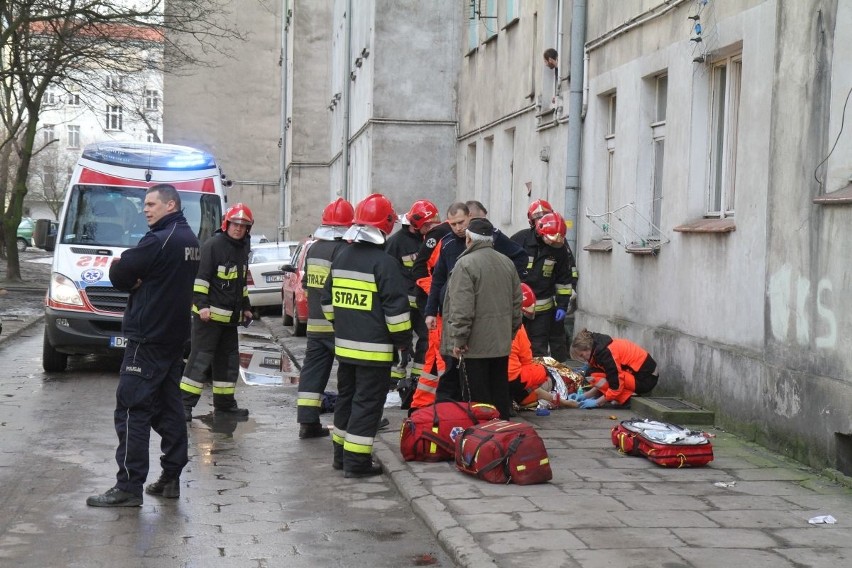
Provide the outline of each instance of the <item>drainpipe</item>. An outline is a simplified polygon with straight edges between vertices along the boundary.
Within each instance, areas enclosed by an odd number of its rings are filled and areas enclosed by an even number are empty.
[[[288,90],[288,41],[289,15],[288,11],[289,0],[282,0],[282,18],[281,23],[282,27],[281,44],[281,99],[280,122],[280,156],[279,199],[279,221],[278,234],[280,242],[288,240],[286,220],[286,196],[287,166],[286,162],[287,142],[287,120]]]
[[[565,191],[565,218],[570,224],[565,238],[572,251],[577,255],[578,198],[579,200],[582,129],[584,60],[586,24],[586,0],[574,0],[572,12],[570,62],[569,118],[568,129]]]
[[[343,144],[341,157],[342,161],[342,181],[341,188],[343,193],[342,197],[346,200],[350,200],[349,181],[349,172],[350,150],[349,146],[350,128],[350,113],[351,103],[350,99],[351,85],[350,71],[351,69],[351,57],[352,49],[351,45],[352,23],[352,0],[347,0],[346,11],[345,56],[343,69],[344,91],[343,140]]]

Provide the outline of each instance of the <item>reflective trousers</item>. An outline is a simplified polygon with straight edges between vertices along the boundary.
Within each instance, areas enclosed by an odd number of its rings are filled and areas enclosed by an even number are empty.
[[[183,396],[184,407],[194,408],[199,400],[205,383],[212,382],[213,404],[215,408],[230,408],[236,406],[235,393],[236,382],[239,375],[239,344],[237,327],[201,321],[197,315],[193,314],[191,338],[191,350],[180,386]]]
[[[331,333],[326,336],[308,335],[305,355],[299,379],[299,390],[297,394],[297,422],[301,424],[319,424],[322,397],[328,382],[334,361],[334,337]]]
[[[161,461],[162,472],[171,477],[178,477],[187,462],[187,431],[179,386],[182,365],[183,345],[163,345],[145,344],[129,341],[123,358],[116,395],[116,407],[114,413],[115,428],[119,443],[115,453],[118,467],[116,488],[141,497],[149,469],[149,446],[151,429],[161,436]]]
[[[332,436],[335,462],[341,462],[345,471],[364,471],[372,465],[372,446],[378,430],[387,394],[387,387],[390,376],[390,366],[377,366],[357,365],[338,361],[338,397],[335,404],[334,425]]]

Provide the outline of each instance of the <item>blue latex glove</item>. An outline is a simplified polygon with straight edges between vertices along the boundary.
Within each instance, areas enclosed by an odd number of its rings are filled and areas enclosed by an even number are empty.
[[[579,402],[583,401],[585,397],[582,393],[576,393],[576,392],[568,395],[567,400],[571,400],[574,401]]]
[[[591,398],[590,399],[586,399],[581,402],[580,404],[580,408],[587,409],[597,408],[598,407],[597,403],[597,399]]]
[[[566,315],[566,310],[565,310],[561,308],[557,308],[554,317],[555,321],[559,322],[563,321]]]

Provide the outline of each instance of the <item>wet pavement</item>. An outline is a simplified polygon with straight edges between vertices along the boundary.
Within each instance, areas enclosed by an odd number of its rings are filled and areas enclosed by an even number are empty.
[[[552,482],[536,486],[492,485],[457,472],[451,463],[406,463],[400,458],[398,428],[406,413],[393,407],[385,409],[392,426],[380,434],[373,451],[388,475],[351,484],[330,473],[328,440],[296,441],[294,376],[304,352],[304,338],[291,338],[281,325],[280,316],[268,316],[244,334],[244,345],[257,344],[251,386],[241,385],[239,397],[253,412],[250,421],[222,434],[209,416],[193,421],[190,433],[195,452],[181,487],[186,494],[174,506],[148,499],[140,512],[107,512],[121,527],[122,538],[95,538],[86,545],[94,548],[116,546],[118,555],[138,558],[140,542],[149,537],[159,560],[138,565],[164,566],[185,546],[206,554],[185,566],[398,566],[421,565],[497,566],[614,567],[835,567],[852,565],[852,485],[848,478],[831,471],[818,472],[708,425],[702,429],[711,434],[716,459],[704,468],[665,469],[641,458],[620,455],[610,441],[610,430],[619,421],[633,417],[630,410],[561,410],[544,417],[525,412],[518,418],[536,426],[548,449],[554,474]],[[76,431],[69,433],[86,451],[56,450],[57,440],[42,439],[34,450],[91,470],[69,496],[64,508],[52,502],[53,537],[62,542],[93,537],[87,526],[102,524],[103,516],[79,506],[87,491],[104,489],[113,473],[110,452],[115,442],[105,434],[105,415],[101,412],[91,422],[100,432],[96,443]],[[375,556],[346,556],[364,534],[376,543],[397,537],[406,515],[390,506],[399,496],[431,533],[448,554],[421,559],[416,548],[375,550]],[[317,545],[338,553],[313,557],[280,555],[265,563],[256,560],[271,550],[299,546],[292,541],[296,527],[302,540],[317,532]],[[34,546],[36,527],[28,524],[22,511],[19,524],[0,533],[0,564],[14,548],[9,539],[22,539]],[[349,533],[311,525],[315,508],[350,514]],[[278,350],[270,349],[265,333],[292,365],[285,376],[260,379],[274,365]],[[305,498],[318,483],[328,488],[319,502]],[[830,514],[835,524],[812,524],[808,521]],[[37,484],[23,488],[25,496],[37,491]],[[224,540],[222,555],[210,554]],[[299,519],[284,528],[283,517]],[[210,403],[207,393],[199,408]],[[25,344],[33,350],[37,340]]]

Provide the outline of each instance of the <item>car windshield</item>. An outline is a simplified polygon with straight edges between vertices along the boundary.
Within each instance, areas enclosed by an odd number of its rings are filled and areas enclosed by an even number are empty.
[[[62,243],[130,247],[136,245],[149,229],[143,212],[145,193],[145,188],[80,185],[72,187],[63,225]],[[203,242],[217,229],[221,218],[221,200],[216,194],[182,191],[180,194],[184,215],[198,238]]]
[[[265,247],[251,251],[249,263],[253,264],[276,261],[280,261],[285,262],[290,260],[291,256],[291,247],[283,244],[277,247]]]

